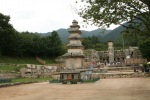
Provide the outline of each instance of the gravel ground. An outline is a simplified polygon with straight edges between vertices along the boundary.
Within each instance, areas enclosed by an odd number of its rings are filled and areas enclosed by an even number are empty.
[[[50,84],[47,82],[40,83],[28,84],[16,86],[1,88],[0,89],[0,100],[150,100],[150,78],[118,78],[114,79],[102,79],[94,83],[74,84],[73,85],[69,84],[62,84],[58,83],[56,84],[52,83]]]

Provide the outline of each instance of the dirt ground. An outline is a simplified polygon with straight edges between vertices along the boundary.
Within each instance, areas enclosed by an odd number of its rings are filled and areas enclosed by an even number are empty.
[[[102,79],[96,82],[96,83],[76,84],[73,85],[69,84],[63,85],[59,83],[57,84],[52,83],[50,84],[47,82],[30,84],[15,86],[3,88],[0,88],[0,100],[150,100],[150,78],[120,78],[116,79]]]

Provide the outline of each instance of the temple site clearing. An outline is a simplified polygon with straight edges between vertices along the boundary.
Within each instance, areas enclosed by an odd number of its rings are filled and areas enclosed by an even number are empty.
[[[150,69],[148,68],[148,72],[146,72],[142,64],[147,63],[147,60],[141,58],[140,54],[137,49],[133,50],[128,50],[127,52],[121,51],[114,51],[113,42],[111,41],[108,42],[108,51],[106,52],[96,52],[92,50],[92,52],[86,55],[83,52],[84,47],[83,47],[80,36],[81,32],[79,29],[80,27],[77,21],[73,20],[69,33],[70,33],[69,39],[68,50],[66,54],[62,55],[63,60],[61,59],[63,63],[59,69],[55,66],[51,66],[27,65],[27,68],[23,68],[20,70],[22,78],[27,77],[33,78],[40,77],[52,77],[56,79],[60,80],[61,83],[51,83],[47,82],[28,84],[16,85],[12,86],[11,82],[9,87],[4,87],[0,88],[0,100],[150,100],[150,80],[149,75]],[[92,80],[96,78],[101,78],[97,81],[92,83],[85,83],[82,81]],[[96,56],[99,54],[100,53],[100,56]]]
[[[94,83],[75,84],[75,85],[68,84],[54,83],[50,84],[47,82],[40,83],[28,84],[16,86],[8,87],[4,88],[0,88],[0,100],[149,100],[150,98],[150,78],[116,78],[114,79],[102,79]]]

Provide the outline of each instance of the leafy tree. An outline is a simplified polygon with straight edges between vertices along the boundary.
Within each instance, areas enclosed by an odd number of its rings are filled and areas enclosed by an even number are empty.
[[[142,52],[143,56],[144,57],[148,59],[150,62],[150,39],[149,38],[145,40],[144,40],[139,43],[140,51]]]
[[[147,51],[146,47],[149,48],[148,46],[148,42],[147,38],[149,38],[150,36],[150,0],[82,0],[83,5],[79,12],[79,14],[84,20],[87,24],[90,22],[95,25],[99,27],[108,27],[112,24],[120,24],[126,28],[126,30],[124,31],[127,43],[134,46],[137,45],[139,45],[140,49],[144,56],[144,57],[148,57],[149,53]],[[126,22],[128,23],[125,25],[121,23]],[[146,50],[145,50],[143,49],[144,47]],[[141,43],[138,42],[141,41]]]
[[[130,30],[130,32],[127,31],[123,32],[122,32],[124,39],[126,45],[131,46],[138,46],[139,42],[141,38],[142,37],[138,34],[137,34],[135,30]]]
[[[31,34],[33,35],[32,42],[32,47],[31,54],[34,56],[40,55],[38,54],[41,52],[41,48],[43,48],[42,36],[41,38],[40,34],[34,33],[35,34]]]
[[[29,56],[29,50],[33,50],[31,48],[31,43],[32,39],[30,33],[28,32],[20,32],[22,33],[18,33],[18,35],[15,41],[15,44],[13,48],[14,48],[14,52],[15,56],[20,57],[24,57]]]
[[[107,44],[103,42],[101,42],[101,37],[93,36],[91,37],[87,37],[83,38],[82,44],[84,45],[85,49],[94,49],[99,51],[104,50],[108,49],[107,48]]]
[[[54,31],[51,33],[50,40],[50,45],[51,47],[50,54],[52,57],[56,57],[62,55],[64,52],[62,42],[59,36],[56,31]]]
[[[1,13],[0,14],[0,54],[3,55],[12,55],[13,53],[13,49],[17,35],[17,32],[9,22],[10,21],[10,17]]]
[[[80,9],[79,15],[83,18],[84,18],[84,22],[85,22],[89,23],[89,20],[93,24],[100,27],[102,26],[108,27],[112,24],[120,24],[125,21],[128,22],[128,26],[123,26],[126,27],[128,29],[132,29],[137,31],[139,33],[143,34],[147,36],[150,36],[150,32],[149,34],[150,28],[150,0],[82,0],[84,6]]]
[[[14,48],[15,52],[15,55],[21,57],[34,57],[36,56],[50,58],[48,57],[52,57],[54,58],[61,55],[62,54],[66,52],[65,50],[66,50],[62,44],[62,43],[57,33],[57,32],[53,31],[51,35],[44,37],[43,38],[40,34],[28,32],[23,32],[19,33],[19,34],[16,40],[15,49]]]
[[[50,36],[43,37],[39,34],[38,33],[26,32],[17,32],[9,22],[10,21],[10,17],[2,14],[0,12],[0,55],[9,56],[26,57],[33,57],[37,56],[44,57],[56,57],[61,55],[66,52],[66,48],[62,45],[62,41],[60,40],[59,36],[56,31],[53,31]]]
[[[35,45],[32,45],[33,51],[31,54],[42,57],[45,57],[50,58],[48,57],[54,58],[59,56],[65,53],[66,52],[66,48],[64,48],[64,47],[61,40],[60,39],[60,38],[56,31],[53,31],[51,34],[51,35],[44,37],[39,37],[38,35],[34,36],[33,40],[33,44]]]
[[[88,38],[83,38],[82,43],[85,49],[88,49],[93,48],[92,45],[92,43],[90,39]]]
[[[102,51],[104,51],[108,49],[107,44],[108,43],[99,42],[101,43],[97,43],[95,46],[95,50]]]

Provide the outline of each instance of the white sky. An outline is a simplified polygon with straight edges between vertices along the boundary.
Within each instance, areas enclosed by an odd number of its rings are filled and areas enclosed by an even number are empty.
[[[69,27],[72,23],[73,20],[76,19],[81,27],[81,29],[87,30],[88,31],[96,29],[98,27],[92,26],[87,26],[87,28],[83,28],[82,25],[83,25],[82,20],[74,11],[72,8],[77,8],[77,4],[74,2],[77,0],[0,0],[0,13],[1,13],[5,15],[10,15],[11,19],[10,23],[11,23],[16,30],[21,32],[22,31],[37,32],[41,33],[50,32],[54,30],[57,30],[61,28],[69,28]],[[113,28],[115,27],[110,27]]]

